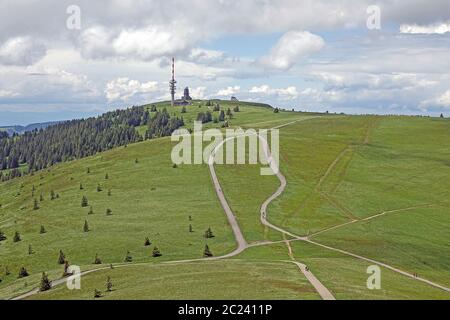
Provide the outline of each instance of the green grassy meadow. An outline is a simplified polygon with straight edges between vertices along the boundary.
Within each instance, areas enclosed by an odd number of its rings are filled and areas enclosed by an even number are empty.
[[[237,300],[248,299],[280,299],[311,300],[320,298],[313,288],[295,265],[281,262],[265,262],[257,263],[242,261],[227,260],[222,261],[166,265],[133,266],[122,270],[118,268],[88,275],[82,278],[82,290],[69,290],[64,286],[33,296],[32,299],[93,299],[94,290],[104,290],[107,276],[111,277],[115,290],[111,292],[105,292],[99,300],[108,299],[172,299],[177,298],[182,299],[187,297],[194,300],[215,299]]]
[[[173,169],[170,156],[173,145],[169,138],[160,138],[115,149],[85,159],[59,164],[48,170],[0,184],[0,229],[8,237],[0,245],[0,298],[7,299],[38,286],[42,271],[48,272],[51,279],[59,278],[64,268],[57,263],[60,249],[69,261],[85,270],[100,267],[92,263],[97,253],[104,267],[114,263],[115,268],[92,273],[83,277],[82,290],[69,291],[62,285],[30,298],[36,299],[93,299],[93,289],[103,290],[107,276],[111,276],[115,289],[100,299],[321,299],[295,264],[291,264],[286,244],[280,243],[249,248],[235,258],[217,261],[171,264],[165,262],[201,258],[206,243],[216,257],[231,252],[236,246],[234,237],[215,193],[207,165],[183,165]],[[444,119],[409,117],[322,115],[280,128],[280,168],[287,180],[287,189],[268,208],[270,222],[298,235],[309,235],[315,241],[383,262],[449,287],[450,259],[450,199],[450,121]],[[368,262],[295,240],[292,244],[294,259],[308,265],[319,280],[339,299],[450,299],[449,293],[383,268],[382,290],[370,290],[366,288]],[[217,165],[216,170],[223,190],[249,244],[283,240],[282,234],[261,226],[259,213],[260,205],[280,186],[276,176],[259,176],[259,165]],[[231,127],[268,128],[303,119],[312,115],[285,111],[275,114],[269,106],[220,101],[223,110],[239,104],[240,110],[229,122]],[[158,108],[166,107],[170,113],[184,118],[187,127],[191,128],[198,112],[209,110],[204,101],[196,101],[181,115],[181,107],[170,108],[165,102],[156,104]],[[26,267],[31,276],[18,280],[20,267]],[[122,267],[127,250],[131,253],[134,262]],[[206,240],[202,234],[210,227],[216,237]],[[162,251],[162,257],[153,258],[151,254],[155,245]],[[39,202],[39,210],[33,210],[33,201],[42,194],[44,200]],[[88,198],[89,206],[82,209],[81,202],[83,195]],[[22,241],[12,242],[15,231],[20,233]],[[327,229],[353,220],[352,224],[331,230]],[[150,247],[143,246],[146,236],[153,242]],[[209,123],[204,128],[218,128],[221,124]],[[387,214],[368,220],[364,219],[383,212]],[[82,231],[86,219],[91,231]],[[51,190],[60,196],[50,201]],[[48,233],[38,233],[42,224]],[[29,244],[34,252],[29,255]],[[113,215],[105,214],[109,208]],[[94,213],[89,215],[90,205]]]

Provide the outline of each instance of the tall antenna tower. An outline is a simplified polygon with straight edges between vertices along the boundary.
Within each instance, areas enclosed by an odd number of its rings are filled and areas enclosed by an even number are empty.
[[[175,60],[176,59],[172,58],[172,78],[169,84],[171,96],[171,103],[172,107],[174,106],[175,102],[176,84],[177,83],[175,79]]]

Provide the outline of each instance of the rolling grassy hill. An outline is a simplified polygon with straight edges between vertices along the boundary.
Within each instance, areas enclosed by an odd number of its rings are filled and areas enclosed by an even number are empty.
[[[59,249],[63,251],[70,263],[79,265],[85,270],[97,268],[93,263],[97,253],[106,268],[111,263],[116,267],[82,276],[82,290],[70,291],[61,286],[30,298],[75,299],[93,299],[93,289],[104,289],[106,277],[111,276],[116,291],[104,295],[103,299],[212,298],[235,299],[319,299],[317,293],[290,259],[286,245],[281,243],[249,248],[233,259],[191,263],[164,264],[171,261],[201,258],[207,243],[216,257],[232,251],[237,245],[214,190],[206,165],[183,165],[173,169],[170,158],[172,144],[169,138],[161,138],[114,149],[92,157],[57,165],[48,170],[0,184],[0,228],[9,239],[0,243],[0,298],[9,298],[31,289],[38,284],[43,271],[48,272],[51,279],[60,278],[63,268],[58,263]],[[309,119],[280,129],[281,169],[288,181],[286,191],[269,208],[269,221],[299,235],[311,235],[312,240],[372,258],[448,286],[449,261],[448,230],[450,226],[449,191],[450,121],[443,119],[396,117],[324,115],[312,119],[310,114],[288,112],[275,113],[268,107],[239,102],[241,111],[230,121],[231,125],[247,128],[268,128],[302,119]],[[450,299],[447,292],[383,268],[382,290],[368,290],[366,269],[370,263],[307,243],[292,242],[294,258],[309,265],[312,271],[338,299]],[[259,176],[259,166],[216,166],[220,182],[247,241],[251,244],[283,240],[282,234],[262,226],[258,217],[261,204],[278,187],[279,181],[274,176]],[[188,128],[199,112],[211,109],[201,101],[195,101],[183,115]],[[38,210],[33,210],[33,199],[42,193],[44,198]],[[405,210],[364,221],[366,217],[397,209]],[[80,206],[83,195],[87,197],[94,213]],[[17,279],[19,268],[27,267],[30,277]],[[212,239],[204,239],[204,231],[210,226],[216,236]],[[155,245],[161,250],[163,257],[154,258],[150,255]],[[123,266],[127,250],[132,254],[133,262]],[[236,102],[219,102],[223,108],[233,107]],[[181,107],[169,108],[170,112],[181,116]],[[12,242],[15,231],[20,233],[22,241]],[[59,194],[59,198],[50,201],[51,190]],[[145,236],[153,242],[150,247],[144,246]],[[333,231],[326,229],[354,221]],[[91,231],[82,231],[86,219]],[[38,233],[42,224],[48,233]],[[29,255],[29,244],[35,253]],[[12,274],[5,275],[6,266]],[[206,127],[218,127],[211,122]],[[109,208],[113,215],[105,214]]]

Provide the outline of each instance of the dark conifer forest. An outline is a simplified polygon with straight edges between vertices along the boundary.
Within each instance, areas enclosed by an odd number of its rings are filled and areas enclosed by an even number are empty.
[[[183,118],[171,117],[166,110],[158,111],[152,115],[142,106],[109,112],[97,117],[63,122],[50,126],[44,129],[36,130],[19,135],[8,136],[7,132],[0,132],[0,181],[3,181],[44,169],[58,163],[82,158],[117,147],[141,141],[143,137],[137,132],[136,127],[145,125],[149,127],[144,138],[149,139],[171,135],[173,131],[183,125]],[[19,170],[22,165],[25,169]]]

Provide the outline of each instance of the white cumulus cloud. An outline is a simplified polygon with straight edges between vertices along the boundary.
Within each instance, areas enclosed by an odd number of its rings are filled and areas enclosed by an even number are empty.
[[[89,28],[80,35],[78,42],[83,56],[90,58],[98,59],[111,57],[130,58],[138,60],[149,61],[160,58],[182,53],[186,53],[190,51],[190,47],[199,35],[186,26],[177,25],[172,26],[152,25],[141,28],[130,28],[122,30],[112,29],[97,25]],[[212,51],[200,51],[198,50],[193,52],[194,57],[203,58],[211,58],[215,53]]]
[[[224,89],[219,90],[216,94],[218,96],[231,96],[236,94],[240,92],[241,87],[239,86],[230,86]]]
[[[446,21],[448,22],[443,22],[430,24],[426,25],[410,24],[402,24],[400,27],[400,32],[402,33],[415,34],[444,34],[448,32],[450,32],[450,21]]]
[[[292,86],[290,86],[286,88],[271,88],[270,86],[266,85],[261,85],[260,87],[256,86],[252,87],[249,91],[250,94],[258,95],[271,96],[275,97],[276,99],[285,100],[294,100],[298,98],[299,97],[299,93],[296,87]]]
[[[301,59],[321,50],[325,46],[325,42],[321,37],[306,31],[290,31],[283,35],[272,49],[269,54],[260,58],[258,62],[264,66],[276,69],[285,70],[289,69]]]
[[[190,96],[194,99],[204,99],[207,97],[206,94],[206,88],[207,87],[202,86],[198,87],[190,89]]]
[[[107,84],[105,91],[106,97],[109,102],[121,101],[126,102],[133,100],[136,101],[140,101],[140,98],[159,91],[158,82],[154,81],[143,83],[137,80],[132,80],[126,77],[122,77],[111,81]]]
[[[26,66],[31,65],[38,61],[45,56],[46,52],[46,48],[44,45],[33,40],[29,37],[18,37],[9,39],[4,43],[0,47],[0,64],[9,65]]]
[[[449,108],[450,108],[450,90],[448,90],[437,99],[437,104],[444,107]]]

